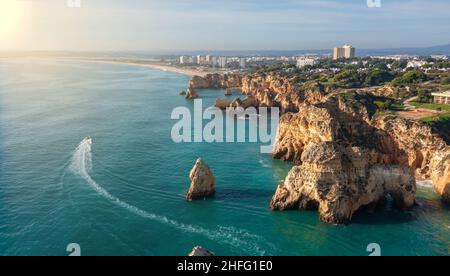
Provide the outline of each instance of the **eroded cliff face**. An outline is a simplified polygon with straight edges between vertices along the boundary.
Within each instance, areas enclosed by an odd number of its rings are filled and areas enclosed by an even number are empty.
[[[389,137],[395,144],[381,145],[382,149],[387,152],[396,152],[400,151],[398,162],[407,165],[416,170],[417,177],[425,179],[432,179],[436,190],[443,198],[445,201],[450,202],[450,148],[442,138],[432,132],[430,127],[420,122],[397,118],[396,119],[382,118],[374,121],[374,125],[383,131],[385,135]]]
[[[400,98],[405,98],[405,95],[411,95],[410,97],[412,97],[412,90],[410,86],[402,87],[402,88],[391,85],[388,85],[390,84],[375,88],[365,89],[374,95],[378,96],[401,99]]]
[[[384,201],[387,194],[393,197],[396,206],[405,209],[414,205],[416,188],[415,178],[432,179],[436,190],[444,200],[450,202],[450,149],[444,140],[433,134],[431,128],[419,122],[389,117],[373,120],[372,116],[376,110],[371,99],[360,93],[356,99],[349,99],[342,95],[327,95],[319,89],[300,86],[284,76],[266,74],[242,75],[210,75],[204,78],[193,78],[191,85],[196,88],[222,88],[241,87],[244,94],[248,96],[247,101],[217,102],[221,106],[255,106],[280,107],[282,115],[276,137],[273,153],[274,158],[291,161],[296,164],[284,182],[278,188],[271,202],[271,207],[276,210],[318,208],[323,221],[330,223],[348,223],[355,212],[363,206],[374,205]]]
[[[403,168],[410,168],[418,178],[427,179],[432,179],[436,190],[444,200],[449,201],[450,195],[450,148],[443,139],[433,133],[431,128],[421,123],[400,118],[386,117],[378,119],[372,121],[367,110],[362,106],[354,106],[337,99],[329,99],[328,101],[314,105],[302,105],[298,113],[293,114],[289,113],[281,117],[273,152],[274,158],[292,161],[298,164],[311,175],[315,172],[318,178],[323,177],[322,172],[310,168],[324,168],[322,165],[318,166],[309,160],[308,164],[304,164],[303,155],[306,147],[327,142],[332,142],[346,148],[358,148],[365,152],[364,157],[371,168]],[[298,178],[304,178],[305,174],[295,174]],[[373,169],[364,169],[367,173],[372,173]],[[287,186],[283,186],[280,191],[286,191]],[[303,179],[298,179],[297,183],[302,183]],[[332,175],[338,179],[342,176]],[[365,205],[354,203],[358,206]],[[351,183],[343,186],[352,185]]]
[[[244,94],[255,97],[260,106],[273,107],[273,106],[280,107],[281,113],[292,112],[298,112],[299,106],[305,103],[311,104],[312,103],[317,103],[323,100],[325,96],[325,93],[313,88],[303,88],[298,86],[289,79],[285,77],[267,74],[261,74],[257,75],[249,75],[244,77],[242,83],[242,89]]]
[[[295,113],[287,113],[281,117],[274,146],[273,154],[275,158],[295,162],[301,162],[300,158],[302,154],[304,147],[310,143],[329,142],[333,141],[345,146],[357,146],[371,148],[376,147],[379,134],[377,129],[370,125],[370,115],[366,108],[360,104],[348,104],[338,97],[330,98],[326,101],[313,105],[304,104],[299,107],[299,112]]]
[[[315,88],[301,88],[288,78],[282,76],[269,74],[240,75],[238,74],[210,74],[204,77],[194,76],[188,85],[194,89],[203,89],[208,88],[219,89],[234,88],[238,87],[242,89],[243,94],[251,98],[254,106],[269,107],[280,107],[281,113],[292,112],[298,112],[300,104],[307,103],[316,103],[321,101],[325,98],[325,93]]]
[[[279,159],[296,162],[300,161],[305,146],[311,143],[315,143],[336,141],[338,136],[338,132],[340,128],[339,122],[333,118],[331,112],[327,109],[311,105],[305,105],[300,107],[301,112],[295,113],[287,113],[281,117],[274,144],[273,155],[275,159]]]
[[[243,76],[239,74],[209,74],[204,77],[195,76],[191,79],[188,86],[194,89],[218,89],[235,88],[242,87],[242,82]]]
[[[298,209],[319,209],[320,219],[326,223],[335,224],[349,223],[354,213],[363,206],[374,205],[385,202],[386,195],[391,195],[396,206],[404,210],[413,206],[415,202],[416,185],[413,171],[407,166],[379,165],[376,159],[371,159],[372,151],[357,147],[343,147],[335,142],[322,142],[318,143],[311,143],[305,147],[301,157],[302,165],[293,167],[283,184],[279,185],[276,192],[271,201],[270,207],[275,210]]]

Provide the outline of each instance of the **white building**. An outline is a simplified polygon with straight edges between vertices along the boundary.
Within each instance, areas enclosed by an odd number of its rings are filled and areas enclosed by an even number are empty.
[[[447,60],[450,58],[446,55],[433,55],[431,56],[433,59],[440,60]]]
[[[207,61],[207,57],[206,56],[198,55],[197,58],[197,64],[200,65],[209,65]]]
[[[422,67],[428,63],[426,61],[416,60],[411,60],[413,61],[409,61],[407,65],[407,68],[418,68]]]
[[[308,57],[299,57],[297,60],[297,68],[303,68],[305,66],[310,65],[314,65],[316,63],[316,59]]]
[[[190,63],[190,60],[188,56],[180,56],[179,61],[180,64],[186,64]]]
[[[442,92],[432,93],[432,95],[434,99],[434,103],[439,104],[450,104],[450,91],[444,91],[446,92]]]
[[[225,68],[228,62],[227,59],[227,57],[220,57],[218,61],[219,68],[220,67]]]
[[[213,64],[212,60],[213,62],[213,56],[209,55],[207,55],[205,59],[205,63],[208,65],[213,65],[212,62]]]
[[[355,56],[355,49],[353,46],[349,45],[345,45],[343,46],[334,48],[333,53],[333,59],[335,60],[343,58],[349,59],[350,58],[354,58]]]
[[[246,58],[240,58],[239,60],[239,64],[240,68],[246,68]]]
[[[219,58],[215,56],[212,56],[211,59],[211,64],[214,68],[215,67],[219,66]]]

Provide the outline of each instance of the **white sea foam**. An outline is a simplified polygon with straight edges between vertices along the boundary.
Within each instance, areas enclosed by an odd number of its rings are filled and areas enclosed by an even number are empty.
[[[260,159],[259,162],[260,163],[262,167],[267,168],[271,168],[272,166],[262,159]]]
[[[89,173],[92,169],[92,140],[86,137],[78,146],[74,153],[69,167],[72,172],[85,180],[96,192],[116,205],[144,218],[159,222],[160,223],[174,227],[183,231],[202,235],[213,241],[233,246],[250,254],[265,255],[266,251],[260,247],[261,244],[271,247],[273,251],[273,246],[269,244],[261,237],[233,227],[226,227],[220,226],[214,230],[179,222],[172,219],[145,211],[123,201],[111,194],[103,188],[91,177]]]
[[[433,188],[433,182],[430,180],[422,180],[424,181],[419,181],[415,182],[418,184],[416,185],[423,188],[427,188],[429,189]]]

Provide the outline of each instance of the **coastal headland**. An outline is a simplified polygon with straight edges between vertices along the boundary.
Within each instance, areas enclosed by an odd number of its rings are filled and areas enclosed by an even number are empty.
[[[167,65],[143,60],[121,59],[90,59],[83,61],[140,66],[175,72],[192,76],[187,88],[194,93],[201,89],[231,89],[240,88],[246,100],[218,100],[216,104],[219,108],[234,107],[280,107],[281,116],[273,153],[274,158],[291,162],[295,165],[285,180],[277,188],[270,204],[272,210],[303,209],[318,209],[322,221],[332,224],[350,223],[354,213],[364,207],[372,208],[386,203],[388,196],[392,198],[395,207],[405,210],[415,206],[416,180],[432,180],[436,191],[446,203],[450,201],[450,147],[445,138],[447,134],[420,121],[400,116],[401,112],[397,114],[388,112],[379,103],[380,99],[390,99],[395,102],[400,89],[388,85],[351,90],[332,87],[325,87],[317,80],[307,80],[300,82],[289,73],[276,71],[249,73],[213,73],[193,68]]]
[[[274,210],[301,209],[318,209],[322,221],[332,224],[350,223],[354,213],[364,207],[374,208],[387,202],[387,196],[393,199],[394,206],[402,210],[406,210],[415,206],[416,186],[416,179],[431,179],[437,192],[444,201],[450,202],[450,147],[443,138],[431,127],[422,122],[380,112],[380,106],[376,104],[378,97],[366,91],[349,91],[345,93],[323,88],[315,82],[295,83],[289,75],[268,72],[252,74],[209,74],[203,77],[194,76],[189,83],[190,89],[223,89],[240,87],[244,95],[251,99],[251,105],[258,107],[279,107],[282,115],[279,126],[273,153],[274,158],[293,162],[294,166],[284,182],[279,185],[269,206]]]

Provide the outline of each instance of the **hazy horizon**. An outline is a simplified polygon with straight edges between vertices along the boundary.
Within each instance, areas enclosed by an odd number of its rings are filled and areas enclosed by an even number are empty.
[[[381,0],[381,8],[369,8],[366,0],[305,0],[301,1],[287,0],[276,1],[260,0],[230,0],[226,1],[198,0],[154,0],[144,1],[132,0],[128,1],[108,0],[80,0],[81,4],[78,8],[77,0],[42,0],[38,1],[24,0],[0,0],[0,51],[56,51],[79,52],[180,52],[207,51],[283,51],[331,49],[335,46],[349,43],[358,48],[367,49],[400,48],[419,48],[444,45],[449,45],[450,21],[448,14],[450,2],[443,0]]]

